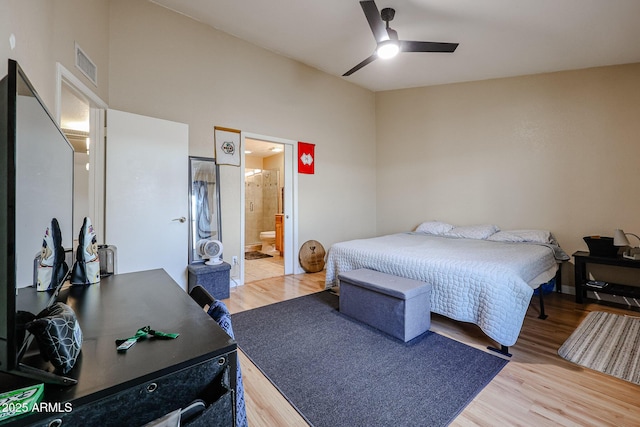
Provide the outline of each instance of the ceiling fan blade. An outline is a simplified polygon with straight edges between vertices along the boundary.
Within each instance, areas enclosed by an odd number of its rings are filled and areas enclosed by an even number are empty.
[[[455,51],[459,44],[457,43],[424,42],[422,41],[400,41],[400,47],[402,52],[438,52],[451,53]]]
[[[381,17],[377,7],[374,1],[371,0],[367,1],[359,1],[362,8],[366,18],[372,31],[376,41],[379,42],[384,41],[390,39],[385,28],[385,24]]]
[[[377,54],[375,53],[369,57],[364,60],[360,63],[342,75],[344,76],[349,76],[373,61],[377,58]]]

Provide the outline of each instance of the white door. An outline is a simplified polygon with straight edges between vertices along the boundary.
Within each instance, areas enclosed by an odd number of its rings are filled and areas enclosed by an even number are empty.
[[[105,216],[105,243],[117,246],[117,273],[123,273],[163,268],[183,289],[187,288],[188,213],[188,125],[114,110],[108,110],[107,117]]]
[[[297,218],[297,212],[294,212],[294,192],[297,187],[297,183],[294,184],[294,170],[293,166],[297,156],[294,152],[297,147],[292,144],[284,144],[285,152],[285,161],[284,186],[285,190],[284,199],[283,219],[284,223],[284,275],[300,273],[294,270],[294,259],[297,259],[297,229],[294,233],[294,223],[293,218]]]

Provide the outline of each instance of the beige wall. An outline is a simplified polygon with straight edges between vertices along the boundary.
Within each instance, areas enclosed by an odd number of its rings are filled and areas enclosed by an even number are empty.
[[[0,4],[0,68],[10,58],[18,60],[53,113],[55,97],[55,62],[60,62],[113,108],[190,124],[190,155],[213,156],[213,126],[227,126],[262,135],[316,143],[316,175],[299,175],[300,243],[316,238],[327,247],[338,241],[412,229],[422,221],[437,218],[457,224],[495,223],[504,228],[546,228],[554,232],[567,252],[587,248],[580,238],[590,234],[612,235],[614,227],[640,233],[640,200],[636,195],[640,172],[640,64],[384,92],[375,94],[217,31],[143,0],[2,0]],[[239,167],[221,166],[223,236],[228,257],[240,253],[240,194],[243,172]],[[73,53],[75,40],[98,66],[99,87],[93,87],[75,67]],[[16,34],[16,49],[9,49],[9,34]]]
[[[422,221],[437,219],[460,225],[494,223],[504,229],[525,228],[551,229],[567,253],[587,249],[581,237],[593,234],[612,236],[615,228],[640,233],[640,201],[638,186],[640,177],[640,64],[627,65],[376,93],[377,153],[377,233],[381,234],[412,229]]]
[[[189,124],[190,155],[213,157],[213,127],[222,126],[262,135],[316,143],[315,175],[298,175],[299,245],[312,238],[319,241],[327,248],[336,241],[375,235],[375,109],[374,94],[347,82],[252,45],[144,0],[115,0],[110,2],[110,72],[109,101],[112,108]],[[222,235],[225,247],[225,258],[241,254],[243,245],[240,239],[240,195],[244,170],[238,167],[221,166]]]
[[[51,111],[55,115],[56,62],[60,62],[112,108],[189,124],[189,155],[213,157],[213,126],[220,125],[268,136],[316,143],[316,175],[300,175],[298,182],[299,226],[299,244],[314,238],[328,247],[337,241],[375,235],[375,151],[371,148],[375,137],[375,111],[374,94],[347,82],[249,44],[144,0],[1,0],[0,6],[0,75],[5,75],[7,58],[17,59]],[[244,173],[239,167],[221,166],[222,223],[226,257],[241,254],[240,227],[240,194]],[[75,67],[74,45],[76,41],[98,67],[98,87],[93,86]],[[16,48],[10,49],[9,38],[12,33],[16,36]]]
[[[1,0],[0,5],[0,75],[5,76],[7,68],[7,59],[16,59],[25,72],[52,114],[56,115],[56,63],[60,63],[90,88],[104,101],[108,102],[108,54],[109,0]],[[98,87],[94,86],[75,66],[75,41],[98,67]],[[15,35],[15,48],[11,50],[9,40],[11,34]]]

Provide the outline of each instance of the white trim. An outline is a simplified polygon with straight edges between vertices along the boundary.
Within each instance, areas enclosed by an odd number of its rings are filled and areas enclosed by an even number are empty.
[[[285,145],[285,183],[291,178],[291,185],[285,185],[286,190],[285,193],[284,220],[285,231],[284,236],[284,274],[301,274],[303,271],[299,263],[295,261],[298,245],[298,198],[297,191],[298,187],[297,154],[297,141],[247,132],[241,132],[242,141],[241,148],[246,146],[245,138],[253,139]],[[240,227],[240,247],[243,251],[245,238],[245,196],[244,173],[240,173],[241,185],[240,216],[241,220]],[[239,284],[244,285],[244,256],[239,256],[240,275],[239,280]],[[245,157],[244,150],[241,150],[241,155],[240,170],[244,171],[245,163]],[[289,196],[292,204],[289,208],[286,201]]]
[[[101,109],[107,109],[108,105],[100,98],[85,84],[61,64],[57,62],[56,75],[56,116],[58,123],[60,122],[61,92],[61,84],[63,80],[72,87],[79,91],[83,95],[91,102],[92,106]]]
[[[104,241],[106,235],[105,212],[105,188],[106,172],[105,168],[106,158],[106,143],[105,145],[106,136],[105,109],[93,108],[90,109],[90,136],[92,143],[90,159],[90,178],[89,211],[97,233],[99,233],[98,240],[105,244],[109,242]]]
[[[90,161],[89,211],[92,222],[99,240],[103,240],[105,235],[104,222],[105,209],[104,205],[105,159],[105,111],[109,106],[100,98],[85,84],[61,64],[57,62],[56,73],[55,114],[58,125],[61,121],[61,110],[62,84],[64,83],[88,100],[90,105],[90,138],[92,142]]]
[[[245,272],[244,268],[245,264],[244,256],[245,238],[245,176],[244,172],[246,163],[244,149],[246,146],[246,141],[247,133],[241,131],[240,158],[240,171],[239,175],[241,180],[240,185],[240,235],[238,244],[239,251],[237,264],[239,269],[237,285],[244,285]],[[232,263],[232,270],[235,266]]]

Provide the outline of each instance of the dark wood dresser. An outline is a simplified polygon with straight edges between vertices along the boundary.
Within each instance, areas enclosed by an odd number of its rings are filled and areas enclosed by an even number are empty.
[[[44,401],[51,404],[49,410],[7,420],[9,425],[58,426],[141,426],[179,408],[183,408],[195,399],[203,399],[207,405],[206,411],[187,425],[218,426],[234,426],[237,359],[237,344],[162,269],[104,277],[100,284],[63,289],[58,299],[72,307],[77,315],[84,336],[81,354],[74,368],[66,376],[76,379],[78,384],[70,386],[45,385]],[[138,342],[125,353],[117,353],[115,340],[130,337],[140,328],[148,325],[155,330],[180,334],[178,338],[169,340],[149,339]],[[7,391],[39,382],[3,373],[0,377],[0,391]],[[50,365],[42,360],[37,352],[27,353],[23,361],[28,365],[51,370]],[[18,300],[28,298],[32,288],[26,288]]]

